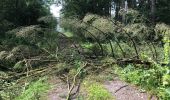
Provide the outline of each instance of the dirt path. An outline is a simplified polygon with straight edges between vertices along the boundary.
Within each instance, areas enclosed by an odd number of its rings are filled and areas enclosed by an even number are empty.
[[[130,85],[125,82],[121,81],[117,79],[117,80],[112,81],[108,81],[103,84],[106,89],[113,94],[113,95],[116,99],[117,100],[149,100],[150,96],[148,93],[141,92],[139,89],[134,86]],[[67,85],[65,84],[57,78],[53,78],[49,81],[54,84],[56,85],[49,91],[48,96],[48,100],[67,100],[65,99],[67,92]],[[158,100],[157,98],[153,96],[151,99],[152,100]]]
[[[116,99],[117,100],[149,100],[150,96],[148,93],[141,92],[139,89],[134,86],[130,85],[125,82],[118,80],[120,79],[116,79],[112,81],[108,81],[103,84],[106,89],[110,92],[112,93],[112,94]],[[67,90],[67,85],[62,82],[61,80],[56,77],[52,77],[49,81],[49,83],[53,83],[51,84],[56,85],[49,91],[48,96],[48,100],[67,100],[65,99],[67,94],[68,88]],[[68,47],[71,47],[67,45],[72,45],[68,39],[67,39],[60,38],[59,43],[63,45],[60,45],[59,49],[64,51],[66,49],[68,49]],[[151,100],[159,100],[155,97],[152,97]]]
[[[107,90],[113,94],[114,97],[115,95],[116,100],[150,100],[149,98],[151,97],[151,100],[159,100],[157,98],[153,96],[154,97],[152,97],[147,93],[142,92],[137,88],[133,86],[128,84],[125,82],[118,80],[114,80],[116,81],[109,81],[105,82],[105,83],[104,85]]]
[[[56,77],[51,77],[51,80],[50,78],[49,83],[50,83],[55,86],[49,91],[48,96],[48,98],[47,96],[48,100],[65,100],[67,92],[67,85],[62,82],[61,80]]]

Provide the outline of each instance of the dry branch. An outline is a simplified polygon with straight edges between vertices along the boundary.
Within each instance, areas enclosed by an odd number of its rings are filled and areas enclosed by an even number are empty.
[[[80,68],[76,74],[73,79],[73,82],[70,88],[70,85],[67,86],[69,86],[68,90],[69,88],[68,92],[68,95],[66,100],[71,100],[72,92],[76,85],[76,81],[78,80],[76,80],[78,76],[81,72],[87,65],[87,64],[86,62],[83,66],[83,67]],[[78,85],[77,91],[78,93],[78,90],[81,83],[79,81],[79,86]],[[68,84],[70,84],[69,82]]]

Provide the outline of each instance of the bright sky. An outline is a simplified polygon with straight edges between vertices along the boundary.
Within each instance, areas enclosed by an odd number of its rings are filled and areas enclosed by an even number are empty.
[[[52,14],[56,17],[60,17],[60,11],[62,8],[62,6],[60,5],[58,6],[54,4],[50,6],[50,10]],[[111,14],[112,12],[113,16],[115,14],[115,10],[112,10]]]
[[[52,14],[56,17],[60,17],[60,11],[62,8],[62,6],[58,6],[53,4],[53,5],[50,6],[50,10]]]

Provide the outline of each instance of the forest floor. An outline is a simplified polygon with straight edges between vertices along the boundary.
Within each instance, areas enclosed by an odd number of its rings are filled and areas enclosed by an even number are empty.
[[[50,84],[54,85],[54,86],[48,93],[48,97],[47,95],[48,100],[65,100],[65,97],[63,97],[67,95],[68,88],[67,90],[67,84],[63,83],[61,80],[56,77],[53,77],[49,80]]]
[[[104,85],[107,90],[112,93],[113,96],[114,94],[115,99],[118,100],[157,100],[157,98],[153,96],[152,96],[148,93],[142,91],[138,88],[127,83],[123,81],[119,80],[115,80],[113,81],[109,81],[105,82],[105,84]]]
[[[159,100],[155,97],[157,96],[153,96],[148,93],[141,90],[137,87],[129,84],[125,82],[118,79],[118,78],[116,79],[115,79],[111,81],[105,81],[103,84],[104,87],[112,94],[115,99],[116,100]],[[48,100],[66,100],[67,92],[68,92],[67,85],[68,84],[63,83],[61,80],[56,77],[52,77],[49,81],[50,83],[54,85],[54,87],[49,91],[47,95],[48,95]]]
[[[154,96],[150,95],[150,93],[145,92],[140,89],[140,88],[125,82],[121,80],[116,76],[113,76],[114,78],[110,80],[106,80],[103,82],[101,82],[101,83],[107,91],[109,91],[115,99],[116,100],[159,100]],[[67,84],[60,80],[57,76],[54,76],[49,79],[49,83],[53,85],[53,87],[47,94],[47,96],[48,100],[66,100],[67,92],[68,94],[68,89]],[[63,51],[64,51],[71,48],[70,47],[73,43],[68,39],[64,37],[61,37],[59,40],[59,49]],[[86,94],[85,92],[84,94]]]

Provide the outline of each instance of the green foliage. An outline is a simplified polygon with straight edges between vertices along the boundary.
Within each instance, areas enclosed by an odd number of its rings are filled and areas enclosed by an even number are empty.
[[[98,43],[94,42],[96,43],[87,43],[81,44],[82,47],[84,51],[84,53],[92,56],[93,54],[93,56],[97,56],[101,55],[101,49]],[[105,49],[104,50],[106,53]],[[103,46],[104,46],[104,45],[103,44]]]
[[[44,50],[50,54],[52,54],[56,55],[58,48],[58,43],[57,45],[58,39],[58,37],[59,33],[52,30],[48,31],[45,31],[42,37],[38,38],[40,39],[37,43],[36,41],[36,46],[39,48]]]
[[[16,70],[20,70],[24,68],[25,68],[25,62],[24,61],[20,61],[16,63],[13,68]]]
[[[27,75],[30,77],[25,77],[25,76],[25,75],[20,76],[20,74],[25,73],[23,69],[27,67],[24,60],[27,59],[38,59],[45,56],[45,57],[50,55],[44,52],[43,51],[41,47],[45,47],[51,49],[50,53],[55,48],[56,50],[57,45],[55,40],[56,40],[58,36],[58,32],[53,32],[55,27],[56,27],[56,21],[54,17],[52,17],[48,10],[43,6],[44,0],[0,0],[0,28],[1,26],[0,35],[0,70],[6,71],[3,73],[0,72],[0,77],[2,77],[2,79],[0,79],[0,98],[1,100],[1,96],[4,100],[40,100],[40,95],[47,91],[49,89],[49,85],[44,81],[47,79],[41,79],[37,81],[32,81],[32,82],[29,80],[35,80],[39,76],[33,77],[31,77],[32,74]],[[35,61],[31,61],[29,66],[33,69],[35,69],[34,65]],[[36,69],[39,65],[40,67],[39,62],[41,62],[41,60],[37,60],[38,64],[36,64]],[[25,83],[25,78],[26,78],[27,83],[26,81]],[[3,75],[4,73],[8,75]],[[49,43],[50,45],[47,44]]]
[[[170,77],[169,72],[167,75],[166,73],[163,77],[163,85],[166,86],[170,85]]]
[[[22,40],[28,42],[29,40],[29,43],[34,43],[39,41],[43,35],[43,32],[41,31],[43,31],[41,27],[37,25],[32,25],[30,26],[24,27],[20,27],[9,31],[7,32],[8,34],[6,35],[10,35],[8,37],[11,35],[14,37],[12,38],[17,38],[21,40],[22,42]]]
[[[126,25],[123,24],[109,18],[110,17],[105,17],[93,14],[86,14],[82,20],[79,20],[79,19],[75,17],[63,18],[60,24],[61,24],[61,26],[67,30],[68,30],[75,34],[76,37],[77,35],[77,38],[88,39],[92,41],[96,41],[105,42],[109,40],[115,41],[115,39],[121,40],[124,41],[128,41],[130,40],[126,33],[128,33],[133,39],[136,43],[140,43],[144,41],[150,41],[159,40],[157,39],[161,36],[155,34],[152,27],[148,27],[148,25],[142,21],[130,23]],[[133,19],[135,19],[134,17]]]
[[[109,33],[114,33],[115,29],[116,31],[116,26],[114,24],[110,19],[109,21],[109,18],[98,16],[100,15],[88,14],[83,18],[83,22],[86,22],[81,24],[86,24],[83,26],[85,26],[88,31],[88,32],[86,32],[84,33],[86,37],[93,38],[89,33],[89,32],[95,36],[96,38],[100,40],[104,40],[108,37],[107,35],[111,34]]]
[[[168,91],[170,84],[170,82],[169,77],[170,79],[169,73],[169,69],[168,67],[162,68],[160,65],[156,64],[157,65],[150,66],[152,67],[148,69],[140,68],[138,67],[140,66],[128,65],[127,67],[123,68],[116,68],[115,72],[118,73],[121,78],[126,81],[139,86],[143,88],[148,91],[151,91],[151,93],[158,95],[160,99],[166,100],[170,98],[170,94],[167,93],[169,93]]]
[[[1,12],[0,13],[1,13],[0,20],[5,19],[17,26],[24,25],[32,25],[37,23],[37,19],[42,16],[44,16],[50,13],[49,12],[44,6],[43,8],[44,3],[43,0],[21,0],[23,1],[17,0],[0,0],[1,4],[0,5]],[[14,15],[16,16],[13,16]]]
[[[126,79],[126,81],[131,82],[134,84],[139,84],[140,82],[139,73],[140,75],[139,71],[136,70],[136,72],[134,68],[133,70],[133,68],[130,64],[129,66],[127,66],[124,70],[122,74],[123,76],[121,77]],[[127,72],[132,72],[130,73]]]
[[[76,17],[64,18],[60,21],[62,22],[60,23],[63,28],[72,32],[77,36],[79,37],[77,38],[83,38],[81,39],[88,38],[89,38],[93,40],[94,42],[97,39],[101,41],[105,40],[108,37],[112,37],[108,34],[113,33],[117,30],[117,28],[113,23],[113,22],[109,20],[109,18],[99,16],[99,15],[92,14],[88,14],[81,20],[80,20],[77,18]]]
[[[29,85],[27,89],[22,92],[21,95],[14,99],[17,100],[40,100],[40,96],[44,93],[48,91],[50,87],[49,84],[46,83],[44,78],[40,79],[38,81],[34,82],[33,82]]]
[[[39,54],[40,54],[40,53],[39,49],[31,47],[32,46],[23,45],[19,45],[13,48],[11,49],[13,50],[7,51],[1,51],[0,54],[0,61],[3,65],[5,68],[10,68],[19,69],[23,69],[25,67],[24,58],[29,58],[31,56],[35,56]]]
[[[170,32],[169,34],[170,31],[170,27],[169,30],[169,31],[166,32],[164,38],[164,40],[163,40],[165,44],[164,45],[164,61],[167,65],[168,64],[170,63],[170,50],[169,52],[170,48],[170,40],[169,36]]]
[[[38,80],[34,77],[34,78],[30,79],[32,78],[27,78],[26,80],[24,79],[20,81],[17,80],[17,81],[14,80],[11,82],[10,83],[4,80],[0,80],[1,87],[0,88],[3,90],[0,90],[0,93],[2,97],[2,100],[41,100],[41,98],[39,97],[41,97],[45,98],[44,94],[46,94],[51,87],[51,85],[47,83],[47,77],[43,77],[38,79]],[[9,76],[4,74],[6,73],[4,73],[0,72],[0,75],[4,77],[5,78]]]
[[[170,98],[170,88],[160,88],[158,96],[162,97],[162,100],[169,100]]]
[[[125,17],[125,22],[121,23],[104,16],[109,16],[111,12],[111,5],[115,5],[116,12],[123,8],[123,2],[118,0],[98,0],[100,1],[92,0],[64,0],[62,12],[63,16],[60,25],[69,32],[73,34],[67,36],[75,40],[72,41],[81,42],[77,40],[83,40],[82,49],[89,55],[94,55],[99,56],[101,53],[100,43],[102,45],[104,54],[108,56],[112,55],[112,50],[114,53],[114,58],[121,58],[125,50],[126,54],[125,57],[132,57],[135,53],[134,47],[129,43],[133,41],[126,35],[129,34],[137,44],[137,49],[141,50],[139,53],[142,60],[150,61],[154,64],[148,68],[143,68],[146,66],[134,65],[128,65],[127,67],[116,70],[119,75],[126,81],[145,88],[147,90],[157,93],[161,99],[170,100],[170,78],[169,67],[170,53],[169,26],[164,24],[158,24],[155,29],[156,35],[154,32],[152,27],[147,19],[150,6],[148,2],[144,2],[143,6],[136,6],[136,9],[130,9],[126,12],[123,10],[119,12],[118,19],[124,19],[120,17]],[[11,69],[13,68],[18,71],[26,67],[24,59],[29,59],[38,56],[48,56],[47,59],[53,58],[65,63],[60,63],[56,65],[58,67],[57,72],[58,75],[68,74],[71,79],[81,68],[82,64],[81,57],[74,48],[69,47],[66,49],[60,51],[57,45],[62,45],[58,41],[59,32],[54,32],[54,29],[57,24],[55,18],[49,13],[49,9],[45,8],[45,3],[50,2],[50,0],[46,1],[42,0],[0,0],[0,28],[1,26],[0,35],[0,66],[7,67]],[[48,84],[44,82],[44,78],[25,86],[25,90],[21,93],[22,89],[17,88],[15,89],[7,89],[9,94],[6,94],[8,99],[10,96],[13,100],[16,94],[22,94],[15,98],[17,100],[38,100],[41,94],[49,88]],[[94,82],[85,84],[89,100],[113,100],[112,96],[101,84]],[[163,58],[166,65],[163,67],[152,60],[150,51],[143,43],[148,41],[156,41],[155,50],[160,55],[162,54],[164,49],[164,58],[161,56],[157,56],[160,62]],[[169,5],[167,0],[158,0],[157,3],[162,3],[157,5],[159,14],[157,19],[168,23],[168,5]],[[161,47],[157,44],[163,37],[164,48]],[[85,76],[85,71],[83,70],[78,78],[83,79]],[[95,80],[103,80],[107,77],[99,76],[100,79]],[[167,16],[164,14],[160,11],[166,11]],[[2,77],[8,77],[3,72]],[[123,53],[118,44],[119,43],[123,50]],[[0,99],[5,94],[1,93]],[[109,44],[113,45],[113,51]],[[143,13],[139,8],[142,7]],[[50,65],[54,63],[49,62],[48,63]],[[104,68],[100,68],[102,71]],[[129,0],[127,2],[130,4]]]
[[[142,41],[151,40],[151,38],[149,38],[150,36],[157,37],[155,36],[152,34],[151,35],[152,31],[152,28],[148,27],[146,24],[142,23],[133,23],[135,24],[130,24],[124,27],[124,28],[128,34],[129,32],[132,38],[133,37],[134,40],[137,41]]]
[[[41,26],[53,29],[54,28],[57,26],[57,22],[56,18],[51,15],[47,15],[49,16],[44,16],[39,18],[38,21],[41,25]]]
[[[68,31],[68,32],[63,33],[66,37],[70,38],[74,36],[74,34],[73,33]]]
[[[74,36],[77,36],[81,39],[85,38],[84,37],[83,32],[85,31],[81,28],[83,27],[80,21],[81,20],[77,20],[79,19],[72,17],[74,18],[62,18],[60,22],[60,26],[66,30],[67,31],[72,32]]]
[[[41,50],[42,48],[46,48],[51,51],[50,52],[55,50],[57,45],[56,46],[57,41],[53,41],[57,39],[58,34],[55,32],[53,32],[54,25],[53,27],[51,26],[49,26],[44,29],[41,25],[29,25],[31,26],[20,27],[11,30],[7,32],[6,31],[6,36],[1,43],[4,48],[2,48],[1,57],[0,62],[4,64],[2,65],[5,67],[11,68],[12,67],[15,69],[22,69],[26,66],[24,65],[26,64],[22,63],[24,58],[29,59],[27,58],[33,57],[38,55],[42,52]],[[50,18],[44,19],[46,18],[40,18],[40,21],[46,20],[46,25],[52,24],[52,22],[55,23],[57,23],[52,21],[51,22]],[[4,49],[5,51],[2,50]],[[49,23],[48,21],[49,19]]]
[[[114,100],[114,98],[111,94],[111,93],[108,92],[100,83],[92,82],[84,82],[85,88],[86,86],[87,96],[88,94],[87,100]]]
[[[162,36],[163,40],[162,40],[164,43],[164,63],[169,64],[170,62],[170,37],[169,39],[170,35],[170,26],[165,24],[157,24],[155,28],[155,32],[156,30],[157,34],[160,34]]]

